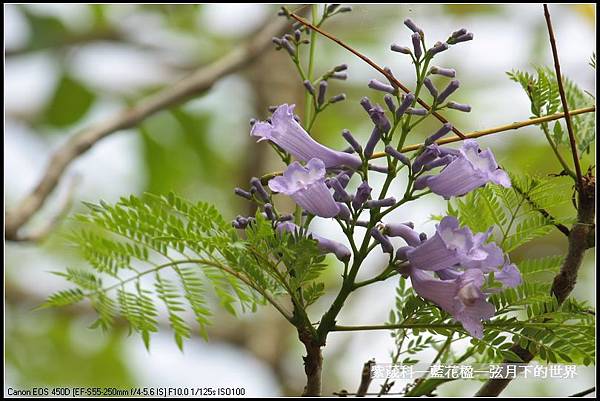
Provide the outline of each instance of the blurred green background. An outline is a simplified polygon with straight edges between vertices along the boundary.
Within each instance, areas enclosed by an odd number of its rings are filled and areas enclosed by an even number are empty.
[[[52,152],[79,129],[101,120],[229,52],[274,18],[278,7],[261,5],[62,5],[5,5],[5,198],[8,210],[35,186]],[[88,305],[56,310],[32,311],[50,292],[64,288],[64,282],[47,272],[83,264],[76,251],[67,247],[61,234],[70,230],[68,220],[42,244],[7,243],[5,259],[5,339],[6,387],[168,385],[177,386],[242,385],[250,395],[292,395],[300,393],[305,381],[296,333],[268,307],[237,320],[217,308],[208,344],[197,336],[187,342],[184,355],[179,352],[168,329],[154,336],[149,354],[138,337],[128,337],[125,327],[106,333],[87,328],[95,318]],[[53,215],[71,177],[80,176],[72,212],[81,211],[80,201],[116,201],[121,195],[174,191],[190,199],[214,202],[227,218],[250,212],[247,205],[231,193],[234,186],[246,186],[249,178],[282,167],[268,147],[249,138],[249,118],[267,118],[269,105],[296,103],[302,114],[303,90],[287,54],[270,48],[256,63],[219,81],[209,93],[153,116],[135,128],[117,133],[102,141],[70,166],[65,178],[41,212],[30,223],[31,230]],[[454,100],[473,105],[472,113],[446,112],[447,117],[465,133],[529,118],[529,101],[519,86],[506,78],[505,71],[552,64],[541,5],[462,5],[360,5],[348,14],[333,17],[324,28],[389,68],[409,87],[414,85],[413,69],[406,57],[389,51],[389,43],[409,44],[409,32],[401,22],[409,16],[424,29],[429,40],[443,40],[454,30],[464,27],[475,33],[475,40],[455,47],[435,58],[439,65],[455,68],[462,85]],[[320,116],[311,134],[330,147],[345,147],[340,132],[345,127],[366,141],[370,123],[357,101],[366,94],[381,103],[381,97],[365,85],[377,72],[325,38],[318,38],[316,72],[320,74],[335,65],[347,62],[349,79],[330,84],[330,94],[346,92],[348,101],[331,107]],[[595,71],[587,64],[595,49],[595,5],[552,5],[551,9],[564,74],[595,96]],[[386,363],[394,341],[385,333],[333,333],[325,351],[324,394],[357,387],[363,362],[371,358]],[[492,146],[500,164],[509,170],[541,174],[558,173],[560,169],[538,128],[530,127],[481,139],[482,146]],[[394,283],[382,283],[354,294],[339,320],[350,324],[383,323],[393,303]],[[504,395],[566,395],[591,386],[594,371],[583,370],[574,383],[530,380],[512,384]],[[566,241],[557,233],[515,251],[514,260],[525,254],[550,255],[565,251]],[[443,200],[431,198],[400,212],[416,222],[433,227],[430,216],[446,210]],[[595,277],[593,252],[589,252],[575,291],[577,297],[594,302]],[[479,384],[460,382],[441,387],[440,395],[474,394]],[[433,121],[423,125],[408,143],[418,143],[439,125]],[[330,295],[337,289],[338,265],[331,264],[329,285]],[[334,226],[323,223],[315,228],[334,238]],[[374,256],[364,270],[376,269],[381,259]],[[584,167],[594,163],[594,153],[584,155]]]

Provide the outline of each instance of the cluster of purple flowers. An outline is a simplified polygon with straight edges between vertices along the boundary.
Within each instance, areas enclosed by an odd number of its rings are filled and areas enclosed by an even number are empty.
[[[515,287],[521,283],[520,272],[495,243],[489,241],[491,231],[473,234],[467,227],[461,228],[457,219],[451,216],[444,217],[437,226],[435,234],[429,238],[423,233],[416,232],[412,223],[361,222],[358,218],[363,210],[369,210],[377,216],[381,208],[398,206],[395,198],[370,199],[372,190],[365,174],[358,174],[363,178],[355,192],[349,194],[347,187],[353,175],[368,166],[376,171],[387,171],[367,164],[377,146],[390,132],[392,125],[384,109],[364,97],[360,102],[373,123],[373,130],[364,148],[347,129],[341,134],[350,145],[349,150],[339,151],[327,147],[314,140],[298,121],[294,113],[294,105],[283,104],[275,108],[270,119],[252,123],[251,135],[261,141],[269,141],[297,160],[290,163],[282,174],[269,180],[266,188],[257,177],[252,180],[249,192],[236,187],[236,194],[257,202],[278,232],[299,232],[300,228],[291,221],[292,215],[279,215],[273,206],[272,194],[282,194],[290,197],[307,214],[324,218],[334,218],[371,228],[370,235],[403,273],[410,277],[414,289],[420,296],[433,302],[453,316],[474,337],[482,337],[482,321],[494,316],[494,307],[485,298],[495,290],[485,287],[487,276],[492,275],[504,288]],[[507,174],[500,169],[490,149],[482,151],[474,140],[465,140],[460,149],[450,149],[434,143],[452,130],[451,124],[444,124],[438,131],[428,137],[419,153],[413,160],[391,146],[384,147],[386,154],[408,167],[414,181],[414,191],[426,189],[445,198],[461,196],[490,182],[508,187],[512,184]],[[472,35],[465,30],[455,31],[446,42],[436,44],[423,54],[422,44],[423,32],[409,19],[404,22],[414,33],[412,37],[413,49],[394,44],[391,50],[411,55],[415,61],[444,51],[450,45],[472,39]],[[397,87],[371,79],[368,87],[386,93],[384,99],[394,121],[398,122],[405,114],[422,115],[424,109],[415,108],[416,98],[411,92],[400,98]],[[316,241],[323,252],[332,253],[347,264],[353,254],[345,245],[307,232]],[[440,106],[460,85],[455,79],[443,91],[439,91],[427,77],[423,83],[434,99],[434,105]],[[429,73],[454,78],[455,70],[441,67],[432,67]],[[253,219],[238,216],[233,223],[235,228],[244,229]],[[406,246],[395,249],[389,237],[400,237],[406,242]],[[469,112],[470,106],[450,102],[443,106]],[[308,91],[315,91],[309,82],[304,84]],[[285,38],[275,43],[286,48]],[[397,107],[392,95],[400,101]],[[430,171],[441,168],[437,174]]]

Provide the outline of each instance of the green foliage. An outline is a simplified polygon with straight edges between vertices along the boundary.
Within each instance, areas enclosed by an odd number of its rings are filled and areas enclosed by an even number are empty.
[[[478,189],[461,198],[457,198],[448,204],[448,214],[457,217],[462,224],[468,226],[475,232],[483,232],[493,227],[497,242],[505,252],[510,252],[532,240],[544,236],[553,230],[555,224],[568,221],[571,219],[555,217],[548,212],[570,200],[572,189],[563,177],[543,177],[519,176],[511,174],[512,188],[506,188],[496,185],[488,185]]]
[[[545,67],[536,67],[534,73],[525,72],[516,70],[507,73],[510,79],[520,84],[529,97],[531,105],[531,112],[534,117],[538,117],[552,114],[563,111],[555,72]],[[595,139],[595,117],[591,112],[582,115],[572,116],[571,118],[579,152],[589,152],[591,145]],[[593,106],[594,98],[588,93],[579,88],[575,83],[564,76],[563,81],[567,102],[570,110]],[[556,145],[567,144],[569,140],[564,122],[558,121],[554,122],[551,136]],[[546,123],[539,126],[546,133],[550,136],[550,129]],[[592,63],[595,67],[595,56]]]
[[[192,330],[183,313],[190,312],[194,315],[202,337],[206,338],[211,315],[206,288],[211,288],[223,307],[232,314],[242,311],[256,311],[257,305],[275,301],[274,296],[288,294],[296,307],[304,308],[317,300],[324,293],[324,284],[317,280],[324,267],[324,257],[313,239],[297,234],[276,234],[271,222],[258,213],[255,221],[246,231],[246,237],[242,238],[213,206],[202,202],[192,203],[171,193],[167,196],[146,195],[140,199],[134,196],[123,198],[113,206],[106,203],[86,204],[90,212],[75,217],[82,227],[68,237],[89,263],[91,270],[69,268],[59,274],[77,287],[51,295],[43,306],[64,306],[88,299],[99,315],[92,327],[110,328],[118,315],[129,323],[130,330],[139,333],[148,348],[151,334],[158,330],[160,320],[157,299],[163,304],[178,347],[182,349],[184,339],[191,337]]]

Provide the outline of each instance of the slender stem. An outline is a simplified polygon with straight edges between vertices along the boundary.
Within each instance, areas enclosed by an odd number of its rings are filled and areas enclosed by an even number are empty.
[[[547,123],[542,123],[541,126],[545,136],[548,142],[556,157],[566,173],[573,178],[576,179],[576,175],[570,168],[567,164],[563,157],[559,154],[558,148],[552,139],[549,131]]]
[[[579,191],[583,191],[583,176],[579,160],[576,140],[573,128],[565,92],[562,80],[562,76],[556,43],[552,23],[547,4],[543,4],[544,12],[547,25],[552,52],[558,87],[566,122],[567,129],[569,136],[571,151],[576,172],[577,186]]]
[[[311,29],[310,38],[309,51],[308,68],[306,76],[302,79],[312,82],[312,78],[314,70],[314,59],[316,43],[317,36],[315,31]],[[311,102],[312,95],[306,90],[305,97],[305,126],[312,126],[311,117],[312,113]],[[316,24],[316,20],[318,11],[318,4],[313,4],[311,8],[312,20],[313,24]]]

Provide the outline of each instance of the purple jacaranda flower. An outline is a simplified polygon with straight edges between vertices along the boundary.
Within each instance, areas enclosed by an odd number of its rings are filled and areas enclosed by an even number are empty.
[[[421,34],[423,33],[422,29],[417,26],[410,18],[408,18],[404,20],[405,27],[406,26],[412,31],[416,33]]]
[[[505,264],[500,271],[494,273],[494,277],[497,281],[501,282],[506,288],[512,288],[516,287],[522,283],[522,278],[520,272],[517,267],[513,264]]]
[[[383,83],[375,79],[371,79],[368,84],[368,87],[372,89],[380,91],[389,93],[390,94],[394,94],[396,93],[396,89],[392,86],[388,84]]]
[[[422,168],[426,164],[432,162],[440,156],[439,146],[434,143],[429,145],[424,149],[422,153],[417,156],[414,161],[412,167],[414,173],[418,173]]]
[[[414,115],[424,116],[427,115],[428,111],[424,108],[417,108],[409,107],[406,111],[407,114]]]
[[[270,201],[270,197],[269,195],[263,186],[259,178],[255,177],[252,177],[250,181],[251,185],[255,188],[256,188],[256,192],[259,196],[260,199],[265,202],[269,202]]]
[[[449,47],[448,43],[445,43],[437,42],[433,47],[428,50],[428,54],[429,52],[430,56],[434,56],[436,54],[444,51],[448,49]]]
[[[331,187],[334,191],[334,199],[339,202],[349,202],[351,199],[350,195],[347,193],[345,189],[341,184],[338,179],[334,177],[335,178],[331,178],[329,182]]]
[[[364,150],[364,155],[367,159],[371,157],[373,154],[375,147],[381,138],[382,133],[379,128],[375,126],[372,131],[371,135],[368,140]]]
[[[315,91],[314,87],[310,81],[309,80],[305,80],[304,82],[303,80],[303,84],[306,89],[310,94],[314,96],[315,95]]]
[[[371,229],[371,235],[375,240],[377,242],[381,245],[383,251],[392,255],[394,251],[393,245],[392,245],[390,240],[376,228]]]
[[[306,168],[297,162],[291,163],[284,172],[282,176],[276,177],[270,180],[268,184],[271,190],[291,196],[294,201],[305,210],[315,215],[326,218],[336,216],[339,212],[339,207],[325,184],[325,164],[319,159],[313,158],[307,163]]]
[[[275,221],[276,219],[275,213],[272,204],[268,203],[267,203],[264,206],[264,210],[266,217],[270,220]]]
[[[317,104],[320,106],[324,103],[325,97],[328,85],[326,81],[320,81],[318,89]]]
[[[450,78],[454,78],[456,76],[456,72],[454,69],[446,68],[435,66],[434,66],[430,69],[430,73],[445,76]]]
[[[428,273],[412,266],[408,270],[412,285],[416,292],[422,297],[436,304],[451,315],[459,322],[469,334],[476,338],[483,338],[483,327],[482,320],[488,320],[494,316],[495,308],[491,303],[487,302],[485,294],[481,291],[484,281],[483,273],[476,269],[470,269],[461,274],[457,278],[450,280],[442,280],[436,279]]]
[[[507,188],[511,186],[510,179],[504,170],[499,168],[497,163],[490,149],[481,151],[476,141],[472,140],[465,140],[458,156],[450,163],[437,175],[420,176],[415,182],[415,189],[421,189],[427,186],[435,193],[446,198],[454,196],[461,196],[489,182],[501,185]]]
[[[281,42],[281,46],[286,49],[286,50],[290,55],[291,57],[295,58],[296,56],[296,51],[293,45],[286,39],[282,39]]]
[[[387,94],[384,97],[384,101],[386,104],[389,110],[393,113],[395,113],[396,109],[396,106],[391,95]]]
[[[403,46],[397,44],[393,44],[389,47],[392,51],[401,53],[406,54],[410,54],[412,53],[409,47]]]
[[[349,130],[345,129],[342,132],[342,134],[343,138],[349,143],[356,153],[361,154],[362,154],[362,147],[358,142],[353,136]]]
[[[423,171],[428,171],[438,167],[445,166],[452,162],[455,158],[455,156],[451,155],[446,155],[444,156],[436,159],[431,162],[427,163],[423,166]]]
[[[387,133],[391,128],[391,123],[385,115],[384,109],[379,106],[380,105],[376,105],[368,111],[369,115],[371,119],[378,129],[383,133]]]
[[[448,43],[451,44],[455,44],[463,42],[472,40],[474,37],[473,33],[467,33],[456,37],[452,37],[448,39]]]
[[[364,108],[367,113],[373,108],[373,106],[369,98],[367,97],[363,97],[360,101],[361,106]]]
[[[408,157],[392,147],[393,146],[386,146],[385,149],[385,153],[400,161],[403,165],[410,166],[410,160]]]
[[[350,180],[350,175],[349,175],[345,172],[341,172],[335,177],[342,187],[342,188],[346,188],[346,187]]]
[[[344,71],[348,69],[348,65],[346,64],[341,64],[334,67],[333,71],[334,70],[336,72],[340,72]]]
[[[452,80],[448,85],[439,95],[436,102],[440,103],[444,102],[451,94],[459,88],[460,84],[461,83],[457,80]]]
[[[436,271],[452,267],[459,264],[466,268],[475,268],[484,272],[494,271],[504,260],[504,256],[500,248],[494,243],[485,243],[491,232],[474,235],[468,227],[460,227],[457,219],[452,216],[445,216],[436,227],[436,233],[418,246],[407,252],[408,259],[412,266],[419,269]]]
[[[396,199],[393,197],[387,197],[389,198],[379,199],[369,200],[364,203],[365,207],[370,209],[382,207],[388,207],[392,206],[396,203]]]
[[[249,200],[252,200],[252,195],[251,193],[240,188],[236,187],[234,190],[234,193],[239,196]]]
[[[426,138],[426,139],[424,143],[427,147],[433,143],[444,136],[448,133],[453,129],[453,127],[450,123],[446,123],[442,125],[442,126],[437,132]]]
[[[338,202],[338,206],[340,211],[337,216],[338,217],[344,220],[349,221],[351,217],[351,213],[349,208],[348,207],[345,203]]]
[[[252,127],[251,134],[253,136],[260,137],[259,141],[266,140],[270,140],[294,156],[298,159],[306,162],[313,158],[317,158],[323,161],[326,168],[345,166],[353,168],[358,168],[362,163],[359,157],[346,153],[333,150],[320,144],[310,137],[310,136],[294,118],[293,110],[295,106],[291,105],[283,104],[274,112],[271,119],[271,123],[263,122],[258,122]]]
[[[407,225],[403,223],[391,223],[385,225],[384,234],[394,237],[400,237],[405,240],[408,245],[412,247],[418,247],[422,242],[418,234],[414,229]]]
[[[436,99],[438,96],[438,91],[437,89],[429,78],[425,78],[423,82],[425,86],[428,90],[433,98]]]
[[[417,60],[419,60],[422,54],[421,43],[421,37],[419,33],[414,33],[411,37],[414,50],[414,55]]]
[[[371,193],[372,189],[369,185],[367,181],[363,181],[359,186],[354,197],[352,201],[352,205],[355,210],[358,210],[368,199]]]
[[[467,33],[467,29],[466,28],[462,28],[458,30],[453,32],[451,35],[452,38],[456,38],[461,36]]]
[[[389,173],[389,171],[390,171],[388,166],[379,166],[374,164],[370,164],[369,162],[368,167],[369,170],[385,174]]]
[[[342,101],[344,101],[346,98],[346,94],[342,93],[337,95],[336,95],[331,98],[330,98],[328,102],[332,104]]]
[[[346,80],[348,77],[347,73],[334,73],[328,76],[330,77],[328,78],[333,79],[342,80]]]
[[[413,248],[414,247],[408,246],[404,246],[402,247],[401,247],[396,250],[395,261],[406,261],[407,259],[406,255],[407,251]]]
[[[396,111],[396,118],[399,120],[406,111],[411,106],[415,99],[415,95],[411,93],[407,93],[404,97],[400,105]]]
[[[453,109],[465,112],[470,112],[471,110],[471,106],[466,104],[463,104],[452,101],[451,101],[447,103],[447,107]]]
[[[336,257],[340,260],[345,261],[349,260],[351,255],[351,251],[344,245],[336,241],[331,240],[317,235],[312,233],[307,234],[316,241],[320,249],[327,253],[334,253]],[[299,227],[291,222],[283,222],[277,225],[276,230],[281,233],[282,232],[299,233]]]

